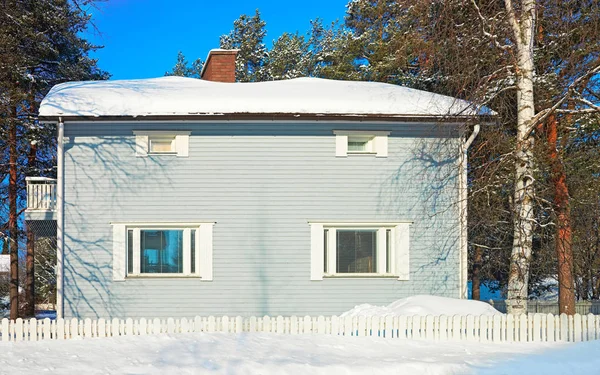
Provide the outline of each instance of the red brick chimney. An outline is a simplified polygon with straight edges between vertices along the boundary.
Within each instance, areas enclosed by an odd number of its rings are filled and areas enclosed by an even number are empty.
[[[203,67],[201,74],[201,78],[205,80],[219,82],[227,82],[231,83],[235,82],[235,63],[237,54],[239,50],[234,50],[214,49],[209,52],[206,62]]]

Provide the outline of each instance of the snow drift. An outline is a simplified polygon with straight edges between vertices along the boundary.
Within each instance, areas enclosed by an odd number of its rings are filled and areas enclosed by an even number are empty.
[[[348,311],[344,312],[341,316],[361,316],[414,315],[446,315],[450,316],[455,315],[492,315],[501,313],[487,303],[479,301],[456,299],[443,297],[424,295],[417,295],[398,300],[387,306],[376,306],[368,304],[361,304]]]

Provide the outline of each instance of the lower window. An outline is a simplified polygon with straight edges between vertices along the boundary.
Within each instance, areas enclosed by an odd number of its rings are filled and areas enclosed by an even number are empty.
[[[133,275],[154,274],[158,275],[163,274],[182,274],[193,275],[196,268],[192,264],[195,259],[195,245],[196,229],[165,229],[143,228],[127,228],[127,275]]]
[[[401,280],[407,280],[409,271],[409,223],[372,224],[366,223],[357,224],[339,223],[311,223],[311,280],[322,280],[323,276],[337,276],[341,277],[362,276],[394,276]]]
[[[330,260],[324,264],[324,272],[327,274],[383,274],[390,273],[389,265],[391,264],[391,252],[385,250],[391,246],[389,233],[392,229],[378,228],[324,228],[324,256]],[[384,233],[382,237],[380,231]]]
[[[204,281],[213,281],[213,266],[212,262],[213,246],[213,230],[214,222],[186,223],[154,223],[112,222],[113,230],[113,281],[123,281],[128,277],[159,277],[164,276],[181,277],[197,277]]]

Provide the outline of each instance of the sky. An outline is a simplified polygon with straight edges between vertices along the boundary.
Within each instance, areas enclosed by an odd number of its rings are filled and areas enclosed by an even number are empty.
[[[251,1],[245,0],[211,1],[199,0],[195,1],[133,0],[111,0],[99,4],[97,9],[91,9],[95,27],[87,31],[85,36],[92,43],[105,46],[91,56],[98,59],[100,68],[112,74],[112,79],[129,79],[159,77],[172,68],[175,63],[178,51],[182,51],[189,62],[199,58],[205,59],[210,49],[219,47],[219,37],[233,29],[233,22],[242,14],[254,14],[256,8],[260,10],[262,19],[266,22],[267,35],[264,41],[269,49],[273,41],[284,32],[299,32],[304,35],[309,29],[309,21],[320,17],[325,24],[338,20],[342,21],[348,0],[305,0],[301,2],[292,2],[272,0]]]

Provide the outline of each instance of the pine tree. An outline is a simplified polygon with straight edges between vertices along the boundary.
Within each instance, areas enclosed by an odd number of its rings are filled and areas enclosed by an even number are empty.
[[[308,45],[303,36],[296,34],[283,33],[274,43],[265,60],[265,64],[268,75],[271,79],[276,80],[288,79],[307,76],[308,74],[308,65],[310,61]]]
[[[239,49],[236,62],[236,80],[240,82],[253,82],[269,80],[270,78],[265,65],[268,56],[267,49],[263,41],[266,34],[266,23],[261,19],[259,10],[257,9],[254,16],[242,15],[234,22],[234,28],[229,34],[221,36],[220,41],[220,47],[224,49]]]
[[[99,48],[89,43],[79,35],[91,21],[86,9],[94,5],[92,0],[43,2],[31,0],[9,1],[4,2],[0,18],[0,109],[2,160],[1,165],[9,165],[5,170],[0,170],[0,177],[8,176],[8,183],[2,194],[7,193],[7,200],[2,196],[2,213],[7,212],[2,218],[3,238],[9,242],[11,261],[10,296],[10,315],[13,320],[18,316],[18,253],[21,234],[18,217],[25,199],[25,174],[52,175],[56,172],[52,168],[56,144],[55,128],[39,123],[36,118],[39,102],[53,85],[69,80],[104,79],[109,76],[97,68],[95,60],[88,57],[89,52]],[[29,166],[27,160],[32,141],[37,141],[38,155],[36,166]]]
[[[204,63],[201,59],[196,59],[190,67],[183,53],[179,50],[177,57],[177,61],[172,70],[165,73],[165,76],[176,76],[196,78],[201,78],[201,74]]]

